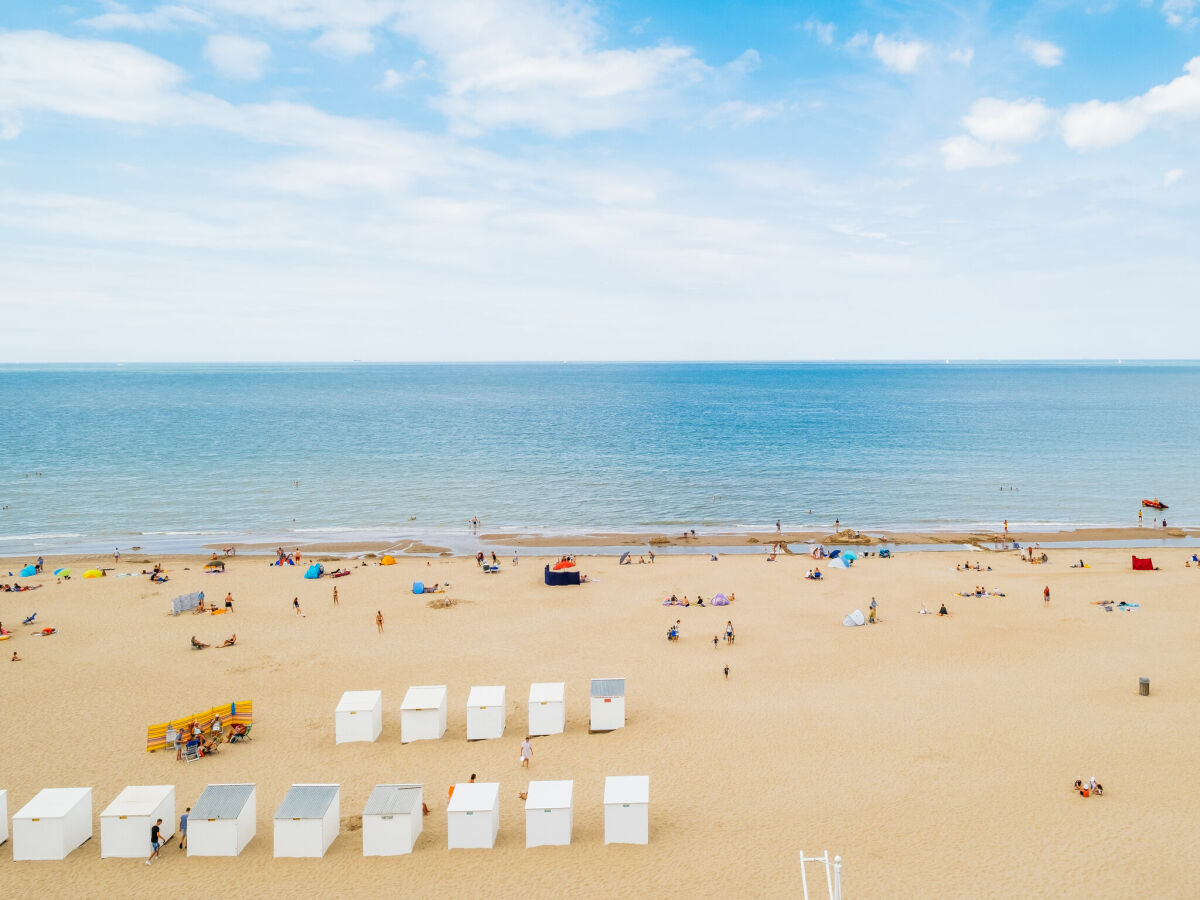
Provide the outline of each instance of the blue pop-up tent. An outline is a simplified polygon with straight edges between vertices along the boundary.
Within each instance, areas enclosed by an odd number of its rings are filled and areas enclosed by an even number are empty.
[[[37,572],[36,566],[31,564],[22,568],[19,573],[19,577],[29,577],[35,575]]]
[[[314,563],[315,564],[310,565],[303,578],[310,579],[316,579],[325,573],[322,565]]]

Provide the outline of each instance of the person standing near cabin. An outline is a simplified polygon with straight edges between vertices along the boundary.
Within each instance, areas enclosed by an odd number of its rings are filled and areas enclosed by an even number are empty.
[[[159,818],[156,823],[151,829],[150,839],[152,851],[145,864],[149,866],[154,858],[158,857],[161,839],[161,828],[163,820]]]
[[[520,746],[520,759],[522,768],[528,769],[532,756],[533,750],[530,738],[528,734]]]
[[[188,807],[180,817],[180,825],[179,825],[181,837],[180,838],[179,849],[186,849],[187,841],[187,827],[190,814],[190,807]]]

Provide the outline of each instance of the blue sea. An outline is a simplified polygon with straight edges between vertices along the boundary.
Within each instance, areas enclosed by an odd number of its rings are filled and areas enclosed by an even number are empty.
[[[474,515],[488,531],[671,531],[820,526],[903,529],[1030,528],[1134,524],[1142,497],[1162,497],[1172,525],[1200,524],[1200,485],[1195,470],[1200,439],[1200,363],[877,364],[83,365],[0,366],[0,555],[128,547],[195,550],[208,543],[465,535]]]

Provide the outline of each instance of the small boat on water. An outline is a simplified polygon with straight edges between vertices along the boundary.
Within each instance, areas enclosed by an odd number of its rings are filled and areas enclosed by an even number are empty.
[[[1154,500],[1144,499],[1141,502],[1143,507],[1151,508],[1159,510],[1164,510],[1168,508],[1168,505],[1157,498],[1152,499]]]

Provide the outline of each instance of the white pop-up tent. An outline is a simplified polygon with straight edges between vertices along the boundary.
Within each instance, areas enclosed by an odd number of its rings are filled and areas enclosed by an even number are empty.
[[[866,620],[861,610],[857,609],[846,615],[843,620],[843,625],[849,627],[861,626],[865,624]]]
[[[525,807],[526,815],[526,848],[538,846],[561,846],[570,844],[573,824],[573,780],[557,780],[553,781],[533,781],[529,783]]]
[[[256,789],[254,784],[214,784],[206,787],[189,814],[187,852],[189,856],[237,856],[256,834]]]
[[[150,854],[149,846],[151,829],[158,819],[163,819],[160,834],[164,841],[169,840],[175,831],[175,787],[170,785],[160,786],[129,786],[122,790],[100,815],[101,858],[145,858]]]
[[[504,686],[473,686],[469,694],[467,706],[467,737],[469,741],[499,738],[503,736],[506,722],[506,690]]]
[[[406,693],[401,710],[401,742],[406,743],[418,740],[433,740],[440,739],[446,731],[447,695],[446,685],[438,686],[411,686]]]
[[[7,799],[7,790],[0,790],[0,845],[8,840],[9,834],[8,828]]]
[[[345,742],[373,742],[378,738],[382,730],[382,691],[346,691],[335,709],[335,742],[339,744]]]
[[[499,783],[463,783],[456,785],[447,809],[448,848],[475,848],[490,849],[494,846],[499,827]]]
[[[410,854],[423,829],[423,787],[417,784],[376,785],[367,802],[362,815],[363,856],[383,856]]]
[[[598,678],[591,680],[590,699],[590,731],[594,732],[614,730],[625,726],[625,678]]]
[[[565,685],[562,681],[555,683],[531,683],[528,704],[528,734],[537,736],[563,733],[565,728]]]
[[[607,776],[605,783],[604,797],[605,817],[605,843],[648,844],[649,776]]]
[[[340,786],[335,784],[294,784],[274,814],[274,854],[275,858],[288,857],[321,858],[338,834],[340,826]]]
[[[62,860],[92,836],[92,788],[49,788],[41,791],[14,815],[12,820],[13,860]],[[145,842],[148,846],[149,834],[147,830]]]

